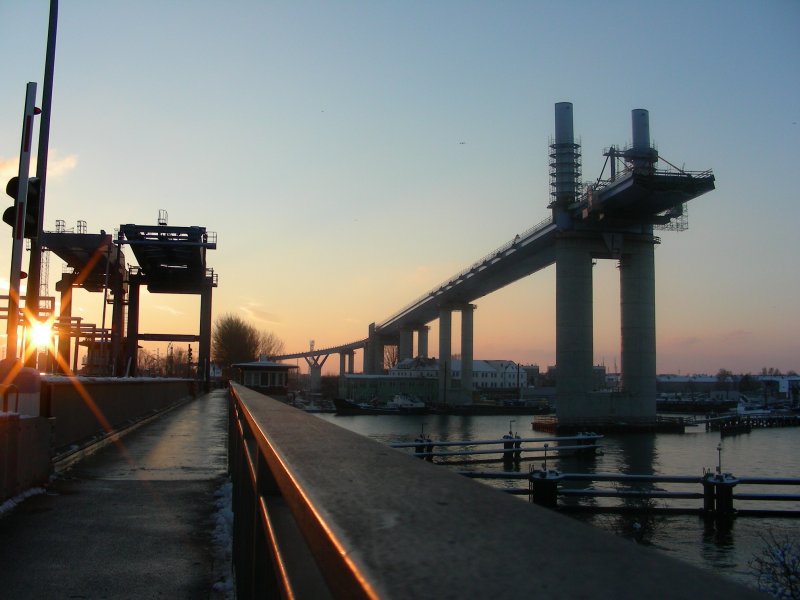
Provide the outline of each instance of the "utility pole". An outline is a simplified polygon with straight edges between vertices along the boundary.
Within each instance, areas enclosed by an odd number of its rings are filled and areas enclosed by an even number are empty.
[[[32,137],[34,124],[34,117],[36,113],[35,100],[37,84],[29,81],[26,88],[26,95],[24,109],[17,188],[15,199],[15,215],[13,229],[12,255],[9,282],[9,298],[7,320],[7,347],[6,358],[13,361],[17,359],[17,334],[19,319],[21,269],[24,246],[23,242],[25,231]]]
[[[26,306],[29,315],[38,320],[40,301],[41,271],[42,254],[41,237],[43,227],[49,143],[49,138],[56,39],[58,14],[58,0],[50,0],[50,9],[44,78],[43,85],[36,174],[39,179],[39,191],[38,222],[36,226],[35,236],[31,238],[31,247],[26,298]],[[26,361],[27,366],[35,366],[36,357],[34,352]]]

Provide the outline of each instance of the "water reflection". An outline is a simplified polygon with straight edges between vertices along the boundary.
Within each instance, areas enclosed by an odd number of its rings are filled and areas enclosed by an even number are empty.
[[[639,543],[650,545],[662,552],[752,585],[753,581],[747,562],[763,547],[762,536],[767,530],[800,538],[800,520],[775,518],[736,518],[728,531],[695,515],[663,515],[654,510],[667,504],[686,507],[699,505],[697,500],[654,500],[626,498],[623,502],[627,512],[623,514],[582,514],[575,517]],[[698,428],[683,434],[645,434],[626,436],[608,436],[601,441],[602,454],[555,456],[548,452],[548,468],[575,473],[621,472],[630,474],[701,475],[704,468],[714,468],[718,460],[719,435]],[[338,417],[334,415],[319,415],[324,419],[384,442],[413,441],[423,429],[434,440],[460,440],[499,439],[509,430],[509,419],[505,416],[456,417],[443,415]],[[722,461],[724,470],[740,476],[797,477],[800,472],[800,427],[762,430],[723,440]],[[500,470],[504,468],[497,453],[488,460],[442,466],[463,470]],[[511,472],[524,473],[531,467],[540,469],[545,458],[539,453],[524,453],[518,466],[512,460]],[[512,429],[524,438],[551,436],[530,430],[531,416],[516,416]],[[580,499],[569,497],[559,501],[565,505],[600,507],[620,501],[609,499]],[[507,489],[526,485],[524,480],[487,482],[493,486]],[[589,486],[589,482],[563,482],[563,489],[579,489]],[[800,502],[784,503],[779,508],[800,510]],[[639,484],[638,489],[655,490],[655,484]],[[797,491],[776,486],[775,492],[792,493]],[[657,484],[667,490],[674,489],[673,484]],[[624,489],[637,489],[633,484],[626,484]]]

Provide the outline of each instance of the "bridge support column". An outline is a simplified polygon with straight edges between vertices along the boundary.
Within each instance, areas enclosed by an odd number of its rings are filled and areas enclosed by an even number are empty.
[[[413,348],[413,329],[409,328],[404,328],[400,330],[399,338],[398,357],[398,361],[401,361],[412,358]]]
[[[322,356],[324,357],[317,356],[309,357],[305,356],[304,358],[308,365],[310,377],[310,392],[317,393],[321,391],[321,382],[322,368],[329,355]]]
[[[212,314],[212,302],[213,280],[209,279],[203,286],[201,293],[198,356],[198,378],[204,382],[204,388],[206,392],[210,389],[210,378]]]
[[[451,341],[452,313],[450,307],[440,307],[439,330],[439,403],[446,404],[451,378]]]
[[[122,351],[122,341],[124,338],[125,314],[124,310],[125,298],[125,287],[122,273],[114,272],[112,279],[111,290],[113,295],[112,314],[112,331],[111,335],[112,357],[112,376],[124,376],[123,358]]]
[[[339,371],[338,384],[339,396],[343,398],[346,397],[346,384],[345,380],[346,370],[346,359],[351,353],[347,351],[342,351],[339,355],[340,360]]]
[[[382,372],[383,356],[383,349],[376,331],[375,323],[371,323],[369,326],[368,338],[364,349],[363,370],[363,374],[378,374]]]
[[[417,329],[417,356],[424,358],[428,358],[428,334],[430,329],[427,325],[423,325],[423,326]]]
[[[475,305],[467,304],[460,308],[462,317],[461,324],[461,402],[464,404],[471,404],[473,396],[473,335],[474,313]]]
[[[592,258],[590,242],[576,235],[563,234],[556,242],[556,410],[559,421],[579,417],[586,412],[582,407],[588,400],[588,394],[592,389],[593,337],[592,274]]]
[[[631,408],[632,416],[654,419],[656,415],[656,334],[654,244],[652,239],[639,241],[625,240],[625,252],[620,259],[621,331],[621,353],[622,385],[633,401]]]
[[[355,351],[350,349],[347,353],[347,374],[354,374]]]
[[[128,374],[136,377],[138,368],[138,345],[139,323],[140,291],[140,282],[138,278],[130,278],[128,293],[128,327],[126,343],[126,364],[128,367]]]
[[[59,315],[61,319],[60,327],[58,335],[57,352],[57,372],[64,374],[68,374],[70,370],[71,344],[71,332],[73,327],[71,318],[72,314],[71,308],[72,302],[72,287],[75,275],[69,274],[63,274],[61,280],[57,283],[56,288],[61,293]],[[77,349],[78,338],[76,338],[76,355]]]

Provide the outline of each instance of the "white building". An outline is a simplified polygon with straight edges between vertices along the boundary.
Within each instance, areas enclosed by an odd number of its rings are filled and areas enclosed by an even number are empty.
[[[473,360],[473,389],[477,391],[484,390],[513,389],[524,387],[528,387],[526,373],[520,364],[507,360]],[[389,370],[389,375],[396,377],[427,378],[439,378],[439,359],[423,358],[415,358],[402,360],[394,367]],[[461,380],[461,359],[451,359],[452,379]]]

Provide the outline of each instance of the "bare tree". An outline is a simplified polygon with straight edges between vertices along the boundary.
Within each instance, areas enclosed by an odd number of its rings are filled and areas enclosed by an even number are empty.
[[[785,534],[777,538],[773,532],[769,531],[767,535],[761,535],[763,545],[760,554],[754,555],[749,562],[750,567],[757,578],[759,589],[777,598],[794,599],[800,598],[800,544]]]
[[[399,349],[397,345],[385,345],[384,348],[384,368],[390,369],[397,365],[399,358]]]
[[[187,365],[188,361],[187,350],[182,347],[174,347],[172,355],[172,366],[173,372],[176,377],[190,377],[189,370]]]
[[[263,355],[270,357],[284,353],[284,342],[272,332],[263,330],[259,334],[259,355]]]
[[[253,361],[258,357],[259,347],[259,335],[256,329],[237,315],[226,313],[215,320],[212,336],[212,359],[223,371],[223,375],[227,374],[232,364]]]
[[[165,359],[157,354],[149,351],[145,349],[141,349],[138,353],[137,367],[138,373],[149,376],[162,376],[164,373]]]

